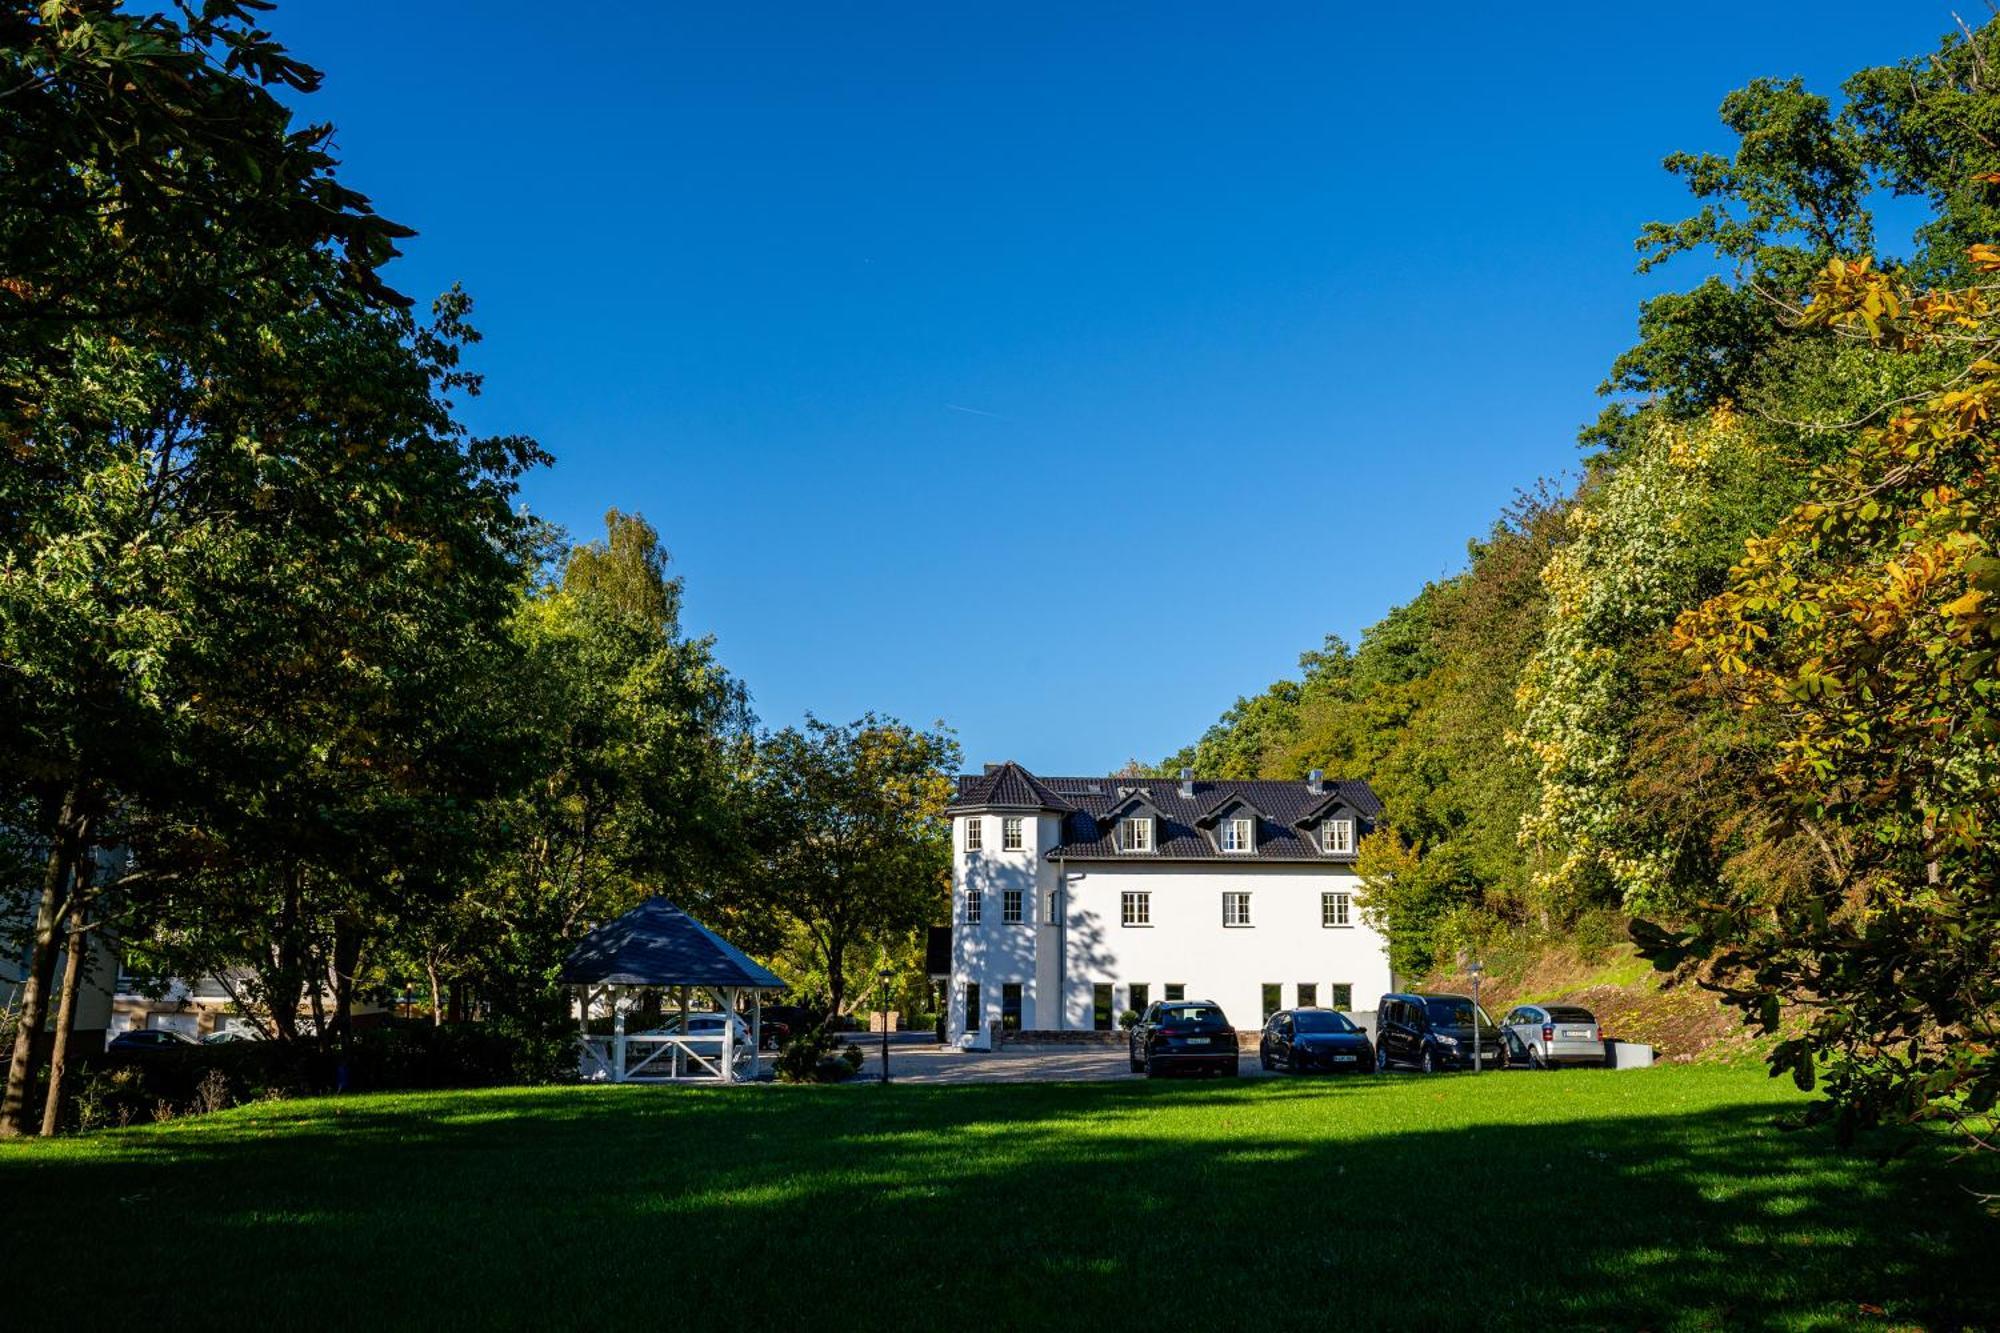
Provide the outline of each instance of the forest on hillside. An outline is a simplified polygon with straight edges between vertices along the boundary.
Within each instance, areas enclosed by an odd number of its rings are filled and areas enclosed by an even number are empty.
[[[1387,932],[1398,971],[1417,974],[1508,935],[1608,941],[1630,933],[1661,968],[1693,967],[1769,1030],[1788,1032],[1775,1063],[1809,1086],[1829,1052],[1850,1123],[1923,1101],[1913,1083],[1966,1095],[1954,1113],[1993,1106],[1993,1016],[2000,1001],[1991,828],[2000,773],[1993,703],[2000,586],[1993,411],[2000,389],[1994,306],[2000,247],[2000,20],[1948,35],[1937,50],[1855,72],[1832,97],[1795,79],[1757,79],[1721,104],[1734,152],[1675,154],[1664,163],[1694,197],[1688,217],[1646,225],[1637,240],[1642,270],[1685,258],[1712,275],[1642,303],[1636,344],[1608,368],[1603,415],[1584,429],[1581,480],[1527,488],[1470,547],[1463,571],[1426,586],[1349,644],[1334,636],[1301,657],[1301,674],[1239,700],[1196,742],[1159,765],[1223,777],[1289,777],[1317,768],[1371,782],[1387,807],[1382,827],[1363,845],[1369,914]],[[1874,213],[1888,197],[1917,201],[1925,216],[1902,255],[1880,243]]]

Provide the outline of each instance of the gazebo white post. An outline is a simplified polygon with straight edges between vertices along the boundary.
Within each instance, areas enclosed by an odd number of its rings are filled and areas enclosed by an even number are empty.
[[[684,985],[678,988],[680,1023],[679,1033],[684,1043],[690,1036],[689,1025],[689,987]],[[683,1077],[686,1071],[685,1046],[676,1045],[674,1053],[675,1057],[674,1077]]]
[[[619,1003],[618,988],[612,988],[610,993],[613,1012],[614,1081],[620,1083],[625,1082],[627,1061],[627,1042],[625,1028],[625,1014]]]
[[[761,989],[752,987],[753,1003],[751,1029],[752,1034],[751,1077],[753,1082],[760,1078],[761,1070]]]
[[[720,992],[723,1003],[723,1015],[721,1051],[721,1082],[733,1084],[734,1029],[735,1019],[734,1004],[735,988],[725,988]]]

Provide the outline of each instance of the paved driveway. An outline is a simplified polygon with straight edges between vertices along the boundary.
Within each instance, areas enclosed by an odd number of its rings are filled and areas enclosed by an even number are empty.
[[[948,1045],[890,1045],[890,1068],[892,1080],[915,1083],[1029,1082],[1046,1081],[1098,1081],[1142,1078],[1130,1072],[1127,1051],[1122,1047],[1008,1047],[992,1052],[962,1051]],[[861,1072],[866,1077],[880,1074],[880,1048],[862,1046],[868,1058]],[[1243,1076],[1263,1076],[1254,1051],[1239,1057],[1239,1073]]]

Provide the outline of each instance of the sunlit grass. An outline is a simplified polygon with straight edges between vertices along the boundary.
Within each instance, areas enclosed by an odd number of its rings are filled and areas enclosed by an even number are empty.
[[[2000,1309],[1988,1262],[2000,1232],[1970,1198],[1971,1169],[1928,1149],[1889,1162],[1835,1153],[1821,1133],[1779,1127],[1805,1099],[1753,1071],[1681,1068],[1622,1073],[941,1087],[516,1089],[273,1103],[144,1129],[0,1148],[0,1194],[15,1225],[10,1259],[29,1280],[19,1327],[213,1321],[269,1327],[656,1324],[750,1327],[1401,1325],[1821,1328],[1875,1318],[1940,1327],[1989,1323]]]

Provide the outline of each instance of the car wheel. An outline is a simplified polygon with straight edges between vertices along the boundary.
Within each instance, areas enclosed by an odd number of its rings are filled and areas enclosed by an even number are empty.
[[[1378,1045],[1376,1051],[1375,1068],[1377,1073],[1387,1073],[1389,1068],[1389,1059],[1387,1050],[1385,1045]]]
[[[1533,1070],[1546,1072],[1551,1067],[1537,1048],[1530,1047],[1530,1066]]]
[[[1137,1073],[1142,1072],[1145,1068],[1144,1062],[1135,1054],[1133,1054],[1128,1051],[1128,1055],[1131,1072]]]
[[[1434,1050],[1427,1045],[1423,1051],[1421,1061],[1421,1071],[1426,1074],[1434,1074],[1438,1071]]]
[[[1270,1055],[1267,1049],[1260,1048],[1259,1060],[1261,1069],[1265,1072],[1273,1071],[1274,1065]]]

